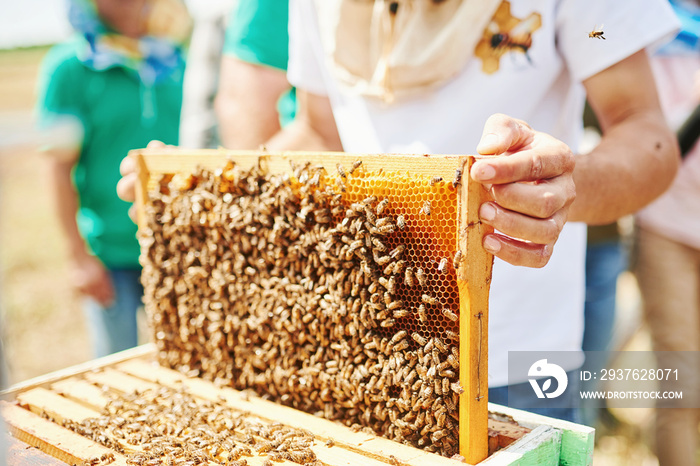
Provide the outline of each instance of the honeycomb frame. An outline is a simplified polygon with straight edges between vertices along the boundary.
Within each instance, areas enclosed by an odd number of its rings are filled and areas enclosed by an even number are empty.
[[[326,173],[336,174],[338,164],[348,169],[357,160],[362,161],[362,173],[368,177],[378,173],[404,173],[406,185],[417,179],[428,180],[441,177],[443,189],[451,190],[453,202],[450,213],[456,217],[448,228],[454,228],[454,250],[467,251],[452,272],[459,298],[453,303],[458,307],[459,357],[459,379],[464,391],[459,397],[459,451],[472,465],[486,458],[488,450],[487,421],[487,372],[488,297],[493,257],[481,247],[483,235],[492,230],[478,221],[478,207],[488,196],[482,186],[472,181],[468,175],[475,156],[439,155],[376,155],[327,152],[294,152],[272,153],[258,151],[192,150],[172,148],[134,150],[129,155],[136,159],[139,181],[136,186],[139,230],[143,229],[146,221],[145,208],[150,202],[149,193],[162,175],[191,174],[198,168],[216,170],[232,159],[239,167],[251,167],[262,163],[269,172],[292,174],[293,161],[308,162],[325,168]],[[452,183],[458,170],[464,175],[458,185]],[[358,199],[365,193],[351,193]]]

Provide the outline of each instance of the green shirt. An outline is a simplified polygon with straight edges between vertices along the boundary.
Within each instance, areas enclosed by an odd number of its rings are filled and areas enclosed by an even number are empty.
[[[283,71],[287,71],[288,53],[288,2],[276,0],[238,0],[230,15],[228,27],[226,31],[223,53],[234,56],[240,60],[249,63],[272,67]],[[293,120],[296,112],[296,100],[295,89],[293,88],[281,96],[278,102],[278,110],[281,125],[284,126]]]
[[[76,57],[82,43],[78,40],[71,40],[53,47],[44,58],[39,76],[38,112],[42,126],[46,127],[62,116],[73,115],[83,129],[83,136],[79,159],[73,171],[73,179],[79,196],[78,227],[94,254],[109,268],[138,268],[139,247],[136,238],[136,226],[128,216],[129,204],[119,199],[116,192],[116,185],[120,178],[119,165],[130,149],[146,147],[149,141],[157,139],[169,144],[177,144],[182,94],[183,70],[179,70],[166,80],[150,88],[145,87],[134,72],[118,67],[97,71],[87,67]]]

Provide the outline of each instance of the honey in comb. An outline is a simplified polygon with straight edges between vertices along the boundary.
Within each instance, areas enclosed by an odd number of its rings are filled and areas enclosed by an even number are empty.
[[[459,292],[456,281],[456,270],[448,266],[443,274],[437,271],[441,258],[453,258],[456,252],[457,232],[456,191],[452,185],[441,180],[431,183],[432,177],[421,177],[404,173],[388,173],[374,174],[359,167],[345,183],[344,199],[349,203],[358,202],[371,195],[377,196],[378,200],[390,199],[383,213],[395,219],[402,214],[407,224],[405,230],[398,229],[386,242],[387,249],[392,249],[401,244],[407,245],[402,255],[408,266],[422,268],[427,277],[428,284],[426,288],[434,290],[439,305],[426,305],[427,323],[421,323],[416,312],[421,302],[422,288],[417,283],[412,287],[406,286],[402,280],[398,280],[396,294],[413,312],[398,323],[399,328],[408,330],[410,334],[417,331],[447,339],[446,330],[459,331],[458,323],[447,319],[442,312],[442,307],[446,307],[455,313],[459,314]],[[424,202],[431,201],[431,216],[421,213]]]

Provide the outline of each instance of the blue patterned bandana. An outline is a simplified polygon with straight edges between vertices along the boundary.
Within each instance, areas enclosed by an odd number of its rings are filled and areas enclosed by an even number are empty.
[[[130,38],[113,31],[99,17],[94,0],[69,0],[69,20],[74,29],[85,39],[86,47],[79,58],[86,66],[99,71],[114,67],[122,67],[135,71],[147,86],[155,84],[168,77],[175,71],[184,67],[185,48],[191,29],[191,20],[184,4],[179,0],[150,0],[148,4],[147,31],[145,35],[139,38]]]

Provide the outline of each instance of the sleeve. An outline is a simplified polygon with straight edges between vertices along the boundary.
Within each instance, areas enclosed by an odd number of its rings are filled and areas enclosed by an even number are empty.
[[[643,49],[660,45],[664,42],[673,38],[678,29],[679,23],[667,1],[663,0],[647,0],[641,5],[638,0],[617,0],[613,2],[606,0],[562,0],[558,6],[557,17],[557,45],[576,81],[582,81]],[[602,26],[605,39],[589,38],[588,34],[596,28]]]
[[[276,0],[239,0],[231,12],[225,35],[223,53],[232,56],[249,63],[268,66],[282,70],[287,70],[288,54],[288,34],[287,30],[288,18],[288,2]]]
[[[311,93],[324,96],[329,94],[323,77],[327,77],[329,70],[324,67],[324,57],[313,0],[290,0],[289,27],[289,64],[286,77],[292,86]]]
[[[61,45],[56,47],[48,52],[41,65],[38,77],[37,100],[36,109],[38,129],[42,132],[44,139],[42,149],[46,150],[58,146],[79,146],[84,136],[84,115],[80,74],[81,65],[75,56],[66,55]]]

